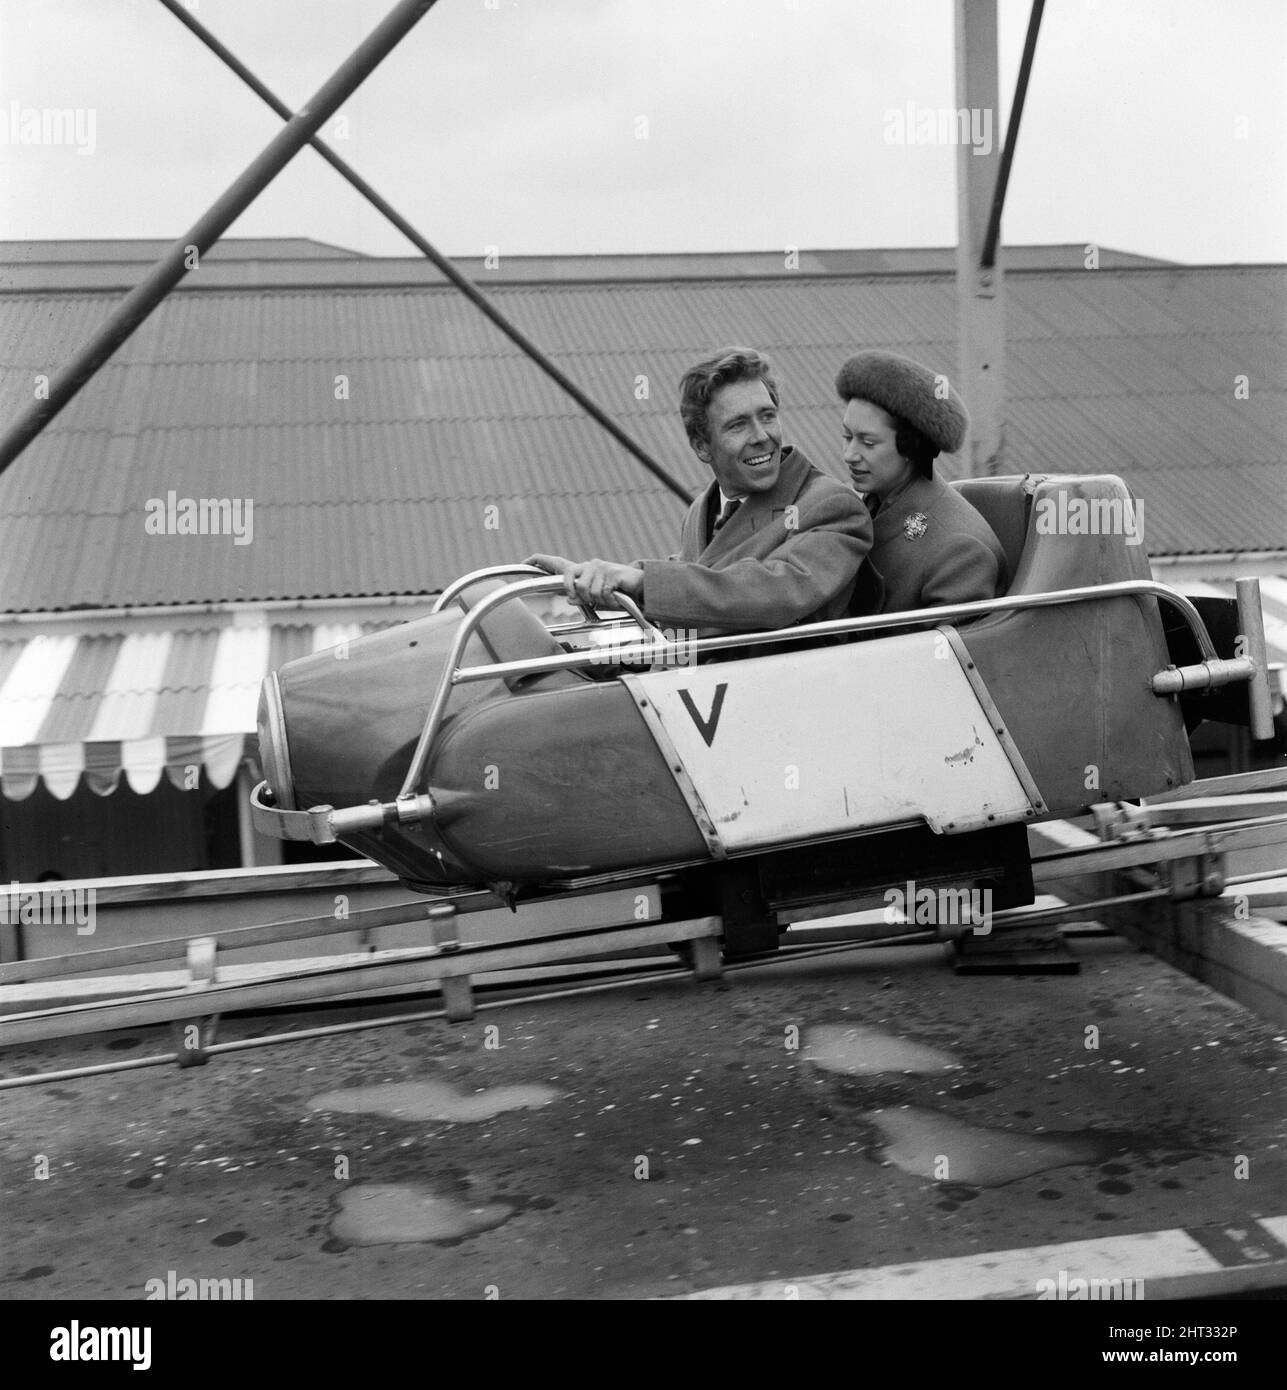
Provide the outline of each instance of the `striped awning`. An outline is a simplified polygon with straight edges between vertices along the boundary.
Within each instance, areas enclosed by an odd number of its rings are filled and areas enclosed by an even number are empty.
[[[114,631],[100,621],[51,623],[30,637],[9,626],[0,637],[0,786],[9,800],[26,799],[42,777],[53,796],[65,801],[83,781],[97,795],[109,795],[124,777],[135,793],[150,793],[165,775],[177,787],[192,787],[193,770],[204,767],[211,784],[222,789],[233,780],[254,730],[259,688],[265,674],[290,660],[349,641],[400,620],[308,622],[295,612],[285,621],[254,611],[195,618],[120,622]]]

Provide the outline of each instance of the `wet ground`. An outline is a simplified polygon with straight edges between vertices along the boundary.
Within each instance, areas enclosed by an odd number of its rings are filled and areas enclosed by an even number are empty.
[[[678,979],[596,995],[485,1011],[469,1024],[425,1021],[216,1057],[204,1069],[152,1068],[0,1092],[0,1298],[143,1298],[152,1279],[253,1279],[253,1298],[610,1298],[662,1296],[733,1284],[1287,1213],[1287,1038],[1213,992],[1113,938],[1075,940],[1081,975],[1045,978],[954,977],[940,948],[875,950],[733,974],[724,988]],[[159,1029],[13,1050],[0,1057],[6,1077],[171,1050],[168,1032]],[[221,1039],[344,1020],[352,1009],[223,1021]]]

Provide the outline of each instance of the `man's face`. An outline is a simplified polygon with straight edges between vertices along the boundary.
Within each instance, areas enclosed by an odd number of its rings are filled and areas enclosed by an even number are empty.
[[[781,430],[777,408],[764,381],[758,378],[729,383],[713,393],[707,411],[709,441],[695,446],[698,454],[712,469],[719,486],[726,495],[739,497],[770,490],[778,479],[781,457]]]

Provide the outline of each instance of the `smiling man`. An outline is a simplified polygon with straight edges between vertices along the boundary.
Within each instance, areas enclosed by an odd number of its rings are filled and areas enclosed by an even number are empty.
[[[617,593],[633,597],[654,624],[699,629],[702,633],[768,630],[845,616],[857,573],[872,544],[872,524],[866,507],[849,488],[815,468],[798,449],[782,443],[777,390],[767,360],[749,348],[731,347],[689,369],[680,383],[680,410],[691,448],[714,474],[710,484],[691,506],[683,523],[679,554],[666,560],[642,560],[628,565],[596,559],[578,562],[551,555],[533,555],[527,562],[563,576],[568,597],[610,608]]]

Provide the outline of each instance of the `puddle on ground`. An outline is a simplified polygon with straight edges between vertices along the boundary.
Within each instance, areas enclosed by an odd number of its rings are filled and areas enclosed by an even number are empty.
[[[930,1046],[895,1037],[877,1030],[856,1025],[841,1024],[810,1027],[805,1032],[804,1058],[826,1071],[858,1076],[894,1073],[938,1073],[959,1068],[960,1064],[952,1054]]]
[[[869,1112],[867,1117],[878,1127],[884,1143],[884,1157],[909,1174],[970,1186],[997,1186],[1053,1168],[1101,1161],[1116,1149],[1108,1137],[1087,1133],[1044,1135],[993,1129],[964,1122],[929,1109],[910,1106]],[[940,1160],[947,1159],[946,1173]]]
[[[540,1085],[505,1086],[473,1094],[465,1094],[446,1082],[428,1080],[414,1082],[390,1083],[332,1091],[311,1098],[309,1103],[312,1108],[350,1114],[373,1113],[404,1120],[437,1120],[458,1123],[482,1122],[508,1110],[541,1108],[556,1099],[559,1093],[552,1088]]]
[[[467,1202],[442,1196],[423,1184],[354,1185],[339,1197],[340,1210],[332,1222],[332,1233],[335,1238],[352,1245],[367,1245],[441,1241],[457,1239],[499,1226],[513,1214],[514,1208],[504,1204],[471,1205]]]

